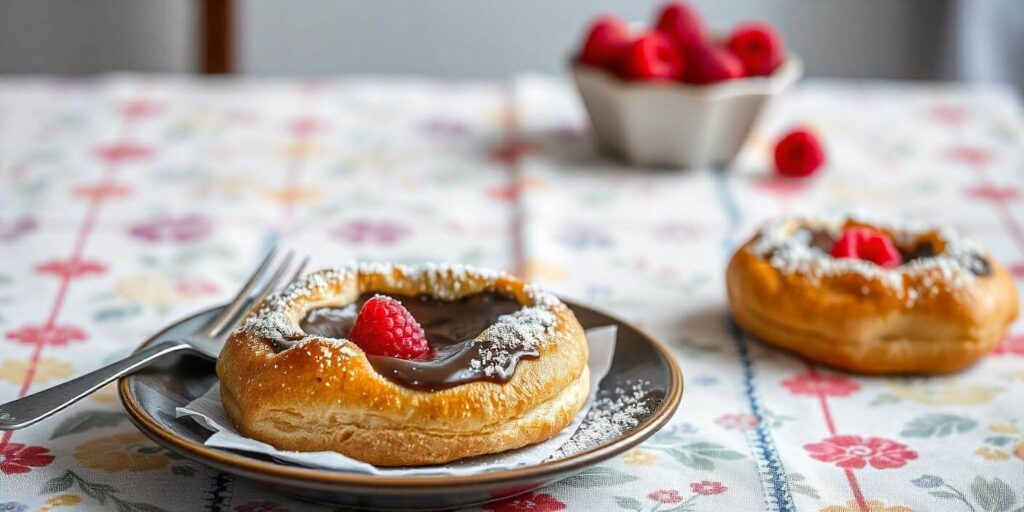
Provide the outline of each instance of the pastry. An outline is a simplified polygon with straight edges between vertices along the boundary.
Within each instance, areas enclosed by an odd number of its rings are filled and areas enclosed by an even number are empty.
[[[734,318],[741,327],[762,340],[813,360],[851,371],[870,374],[927,374],[949,372],[971,365],[995,347],[1019,313],[1016,286],[1002,265],[975,245],[945,230],[889,226],[856,220],[788,219],[767,225],[733,255],[726,273],[727,290]]]
[[[453,266],[431,265],[415,268],[393,265],[365,264],[313,273],[255,307],[228,340],[216,365],[225,411],[243,434],[282,449],[301,451],[334,451],[379,466],[426,465],[512,449],[544,441],[567,427],[589,394],[588,352],[583,330],[571,310],[556,298],[506,274]]]

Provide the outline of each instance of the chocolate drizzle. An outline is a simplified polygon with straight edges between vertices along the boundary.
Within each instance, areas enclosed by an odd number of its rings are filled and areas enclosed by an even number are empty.
[[[418,297],[397,297],[423,327],[432,350],[429,360],[406,360],[389,357],[368,355],[367,359],[376,371],[390,380],[406,387],[422,390],[438,390],[476,381],[507,382],[512,376],[520,359],[538,357],[537,340],[517,315],[524,307],[509,297],[495,293],[482,293],[454,301],[443,301],[424,296]],[[302,330],[309,334],[340,339],[346,338],[355,318],[356,313],[373,294],[362,294],[354,304],[343,307],[329,307],[313,309],[307,313],[300,323]],[[534,330],[544,328],[538,324],[533,326]]]

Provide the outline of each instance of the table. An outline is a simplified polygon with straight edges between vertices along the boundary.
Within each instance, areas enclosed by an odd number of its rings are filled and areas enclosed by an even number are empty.
[[[793,212],[832,213],[857,209],[878,215],[952,226],[987,245],[1019,278],[1024,278],[1024,208],[1019,198],[1024,169],[1024,126],[1019,99],[1006,89],[867,82],[808,82],[773,105],[733,169],[680,171],[628,169],[596,156],[579,102],[569,84],[553,78],[526,75],[501,83],[454,83],[412,79],[228,80],[118,75],[85,80],[1,79],[0,91],[0,400],[6,401],[121,357],[161,326],[228,297],[264,249],[274,241],[311,253],[316,267],[358,260],[449,261],[506,269],[541,282],[554,291],[618,313],[658,335],[680,358],[688,388],[671,425],[648,442],[588,474],[485,510],[801,510],[898,512],[910,510],[1020,510],[1024,501],[1024,339],[1018,326],[991,357],[962,374],[927,379],[861,378],[811,364],[751,341],[730,324],[723,289],[723,268],[732,249],[766,219]],[[309,510],[309,506],[186,461],[152,444],[125,420],[109,387],[51,420],[0,438],[0,510],[230,510],[239,512]],[[770,178],[770,144],[785,128],[809,124],[824,136],[830,162],[820,177],[793,183]]]

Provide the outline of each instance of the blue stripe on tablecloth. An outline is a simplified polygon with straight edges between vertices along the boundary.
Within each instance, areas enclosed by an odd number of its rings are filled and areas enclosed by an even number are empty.
[[[727,317],[725,321],[739,355],[743,377],[744,394],[752,415],[757,419],[757,426],[747,432],[748,442],[752,454],[758,466],[762,485],[765,494],[766,510],[770,512],[788,512],[796,510],[790,492],[787,475],[776,448],[771,432],[770,426],[765,420],[758,393],[755,385],[754,368],[750,357],[748,343],[743,333],[731,318]],[[730,255],[735,247],[734,232],[739,226],[742,219],[740,210],[731,192],[724,168],[718,167],[712,173],[717,198],[728,220],[728,231],[723,238],[723,250],[726,255]]]

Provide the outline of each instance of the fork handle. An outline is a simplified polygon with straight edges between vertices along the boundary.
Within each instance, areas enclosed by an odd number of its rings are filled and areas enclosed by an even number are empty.
[[[149,365],[165,355],[191,349],[189,345],[181,341],[165,341],[139,351],[119,361],[63,383],[4,404],[0,406],[0,430],[17,430],[33,424],[65,408],[91,394],[103,386]]]

